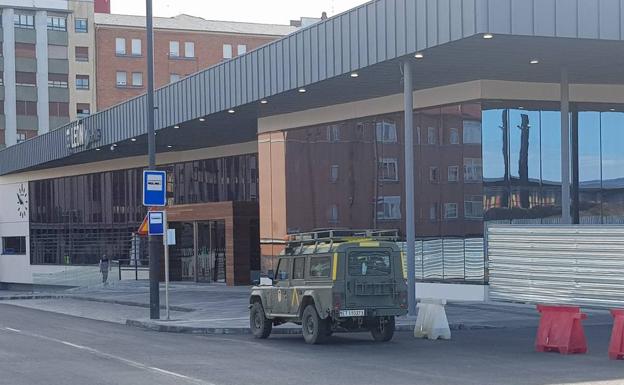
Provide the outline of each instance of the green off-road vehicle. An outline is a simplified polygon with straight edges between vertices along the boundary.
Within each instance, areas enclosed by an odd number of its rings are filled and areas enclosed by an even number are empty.
[[[394,335],[395,317],[407,314],[407,290],[401,252],[396,243],[398,231],[350,230],[325,230],[289,236],[285,250],[279,257],[276,272],[258,286],[252,288],[250,299],[250,328],[255,338],[268,338],[274,326],[289,322],[301,325],[305,341],[312,344],[320,343],[334,332],[370,331],[375,341],[389,341]]]

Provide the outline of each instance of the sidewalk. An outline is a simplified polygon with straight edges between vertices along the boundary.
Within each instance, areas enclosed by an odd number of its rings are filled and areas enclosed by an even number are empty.
[[[90,288],[79,288],[53,293],[38,293],[0,292],[0,301],[8,304],[103,321],[120,323],[156,331],[201,334],[249,334],[248,302],[250,287],[229,287],[218,284],[170,283],[170,312],[171,320],[167,321],[165,311],[161,310],[161,320],[149,320],[149,286],[147,281],[124,281],[113,286]],[[447,315],[451,330],[492,328],[537,327],[539,316],[533,305],[501,303],[480,303],[451,303],[446,306]],[[612,320],[608,312],[603,310],[583,310],[590,316],[584,324],[589,325],[611,324]],[[413,331],[415,322],[415,318],[401,317],[397,319],[397,331]],[[275,334],[300,334],[301,328],[294,324],[285,324],[274,328]],[[165,301],[164,286],[161,284],[160,301],[162,310]]]

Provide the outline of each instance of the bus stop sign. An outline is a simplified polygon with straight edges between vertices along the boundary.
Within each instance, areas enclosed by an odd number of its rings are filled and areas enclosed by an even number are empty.
[[[166,206],[166,171],[144,170],[143,173],[143,206]]]
[[[164,235],[165,229],[165,220],[166,222],[165,215],[166,215],[164,211],[148,211],[148,235]]]

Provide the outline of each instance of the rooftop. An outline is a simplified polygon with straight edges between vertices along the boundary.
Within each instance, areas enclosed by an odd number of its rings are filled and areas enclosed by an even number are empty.
[[[153,24],[155,29],[185,30],[226,33],[231,34],[246,34],[261,35],[282,36],[287,35],[297,30],[297,28],[289,25],[253,23],[229,21],[224,21],[208,20],[198,17],[185,14],[181,14],[173,17],[153,17]],[[131,27],[144,28],[146,23],[144,16],[115,14],[95,13],[95,24],[102,25]]]

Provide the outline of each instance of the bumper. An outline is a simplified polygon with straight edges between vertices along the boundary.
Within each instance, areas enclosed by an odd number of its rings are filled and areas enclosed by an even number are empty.
[[[365,317],[389,316],[402,316],[407,314],[409,310],[400,308],[366,308],[365,311]],[[332,317],[337,318],[354,318],[352,317],[340,317],[339,311],[334,310],[332,313]]]

